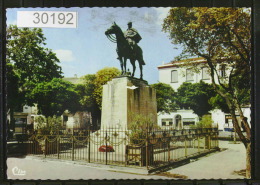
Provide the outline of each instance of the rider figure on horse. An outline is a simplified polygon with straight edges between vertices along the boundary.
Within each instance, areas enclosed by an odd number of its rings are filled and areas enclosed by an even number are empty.
[[[143,65],[145,65],[145,63],[143,57],[143,53],[141,47],[140,47],[136,44],[142,39],[138,32],[133,28],[132,27],[132,22],[128,22],[128,28],[124,33],[118,25],[114,22],[110,28],[105,31],[105,34],[111,42],[117,43],[117,47],[116,49],[118,57],[117,59],[121,62],[120,63],[122,72],[122,76],[123,75],[127,74],[126,69],[126,63],[128,59],[133,66],[133,70],[131,76],[134,77],[136,66],[134,61],[138,61],[140,70],[140,79],[144,78],[143,77]],[[115,36],[112,35],[114,34]]]
[[[135,56],[136,54],[137,56],[137,43],[139,43],[139,42],[142,38],[139,34],[137,30],[133,28],[132,27],[132,22],[128,22],[128,28],[125,32],[124,35],[130,46]]]

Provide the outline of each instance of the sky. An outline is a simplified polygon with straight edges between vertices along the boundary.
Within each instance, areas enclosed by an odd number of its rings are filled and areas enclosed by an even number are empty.
[[[149,84],[157,83],[159,81],[158,76],[158,66],[171,61],[180,54],[181,48],[172,44],[166,33],[162,32],[162,26],[163,20],[167,15],[170,8],[147,8],[142,8],[17,8],[7,9],[7,25],[13,24],[17,24],[17,11],[33,11],[37,10],[42,11],[76,11],[78,14],[78,24],[77,28],[42,28],[47,43],[46,47],[53,50],[57,55],[60,61],[60,65],[62,69],[64,77],[72,77],[76,75],[79,77],[89,74],[94,74],[99,70],[105,67],[116,67],[120,70],[120,63],[117,59],[116,48],[116,44],[109,41],[104,33],[115,21],[124,32],[127,28],[127,23],[132,20],[133,24],[133,27],[138,31],[142,38],[142,40],[137,44],[142,48],[144,60],[146,64],[143,68],[144,80],[147,80]],[[139,66],[137,60],[136,62],[137,67],[135,77],[139,77]],[[132,66],[128,60],[127,66],[132,72]]]

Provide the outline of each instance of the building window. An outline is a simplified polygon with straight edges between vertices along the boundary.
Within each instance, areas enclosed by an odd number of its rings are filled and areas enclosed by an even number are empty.
[[[219,69],[219,73],[220,77],[223,77],[223,79],[226,75],[226,69],[225,65],[221,65]]]
[[[174,83],[178,82],[178,71],[176,70],[172,70],[171,73],[171,82]]]
[[[202,79],[205,80],[209,80],[210,78],[209,69],[207,67],[203,67],[202,70]]]
[[[193,69],[186,69],[186,81],[193,81],[194,79],[194,74],[192,70]]]
[[[166,122],[164,121],[162,121],[162,126],[166,126]]]
[[[172,126],[173,124],[173,119],[171,118],[165,118],[163,119],[162,120],[162,126]]]
[[[193,118],[183,118],[183,125],[186,126],[195,125],[195,119]]]

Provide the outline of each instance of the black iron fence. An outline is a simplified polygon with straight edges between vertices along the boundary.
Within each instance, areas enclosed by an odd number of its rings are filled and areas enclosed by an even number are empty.
[[[132,165],[145,166],[149,169],[153,169],[198,156],[202,154],[214,151],[218,148],[218,128],[204,128],[202,129],[174,130],[162,130],[158,129],[144,131],[138,134],[129,130],[117,129],[110,129],[94,131],[92,130],[65,130],[54,133],[35,133],[30,136],[28,143],[28,154],[33,155],[62,159],[73,160],[79,160],[91,163],[98,163],[118,165]]]
[[[218,136],[218,128],[203,128],[201,129],[190,129],[180,130],[176,131],[176,130],[171,131],[171,130],[164,131],[160,130],[156,130],[149,133],[149,140],[147,150],[152,157],[151,161],[149,158],[147,168],[152,170],[153,169],[157,169],[166,165],[178,164],[181,162],[186,162],[193,158],[215,151],[219,149]]]

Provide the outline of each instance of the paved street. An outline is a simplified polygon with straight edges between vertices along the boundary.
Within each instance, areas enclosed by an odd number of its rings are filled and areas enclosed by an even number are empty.
[[[54,160],[50,159],[42,159],[28,156],[23,158],[10,157],[7,161],[8,169],[7,174],[9,179],[165,179],[170,178],[165,176],[151,175],[147,175],[145,171],[140,168],[134,168],[91,164],[87,164],[79,162]],[[244,177],[233,173],[236,171],[245,169],[245,150],[243,144],[231,144],[227,141],[220,141],[220,148],[227,148],[227,150],[211,154],[188,164],[168,171],[167,175],[171,174],[171,178],[179,175],[191,179],[209,179],[213,178],[218,179],[235,179],[244,178]]]
[[[181,174],[187,176],[191,179],[204,179],[202,178],[211,179],[239,179],[245,177],[235,174],[234,175],[234,171],[238,171],[246,168],[246,153],[244,145],[242,143],[238,144],[231,144],[227,141],[219,141],[220,148],[227,148],[227,150],[211,154],[196,161],[180,167],[173,169],[168,172],[172,173]]]
[[[92,164],[88,165],[77,162],[67,161],[62,161],[47,159],[48,160],[42,159],[38,159],[31,157],[27,157],[25,158],[9,158],[7,161],[8,165],[8,169],[7,174],[9,179],[59,179],[63,180],[72,179],[76,180],[81,179],[164,179],[167,177],[158,176],[154,176],[146,175],[142,169],[128,168],[113,166],[98,165]],[[25,175],[21,174],[22,175],[16,174],[16,170],[20,171],[25,173]]]

